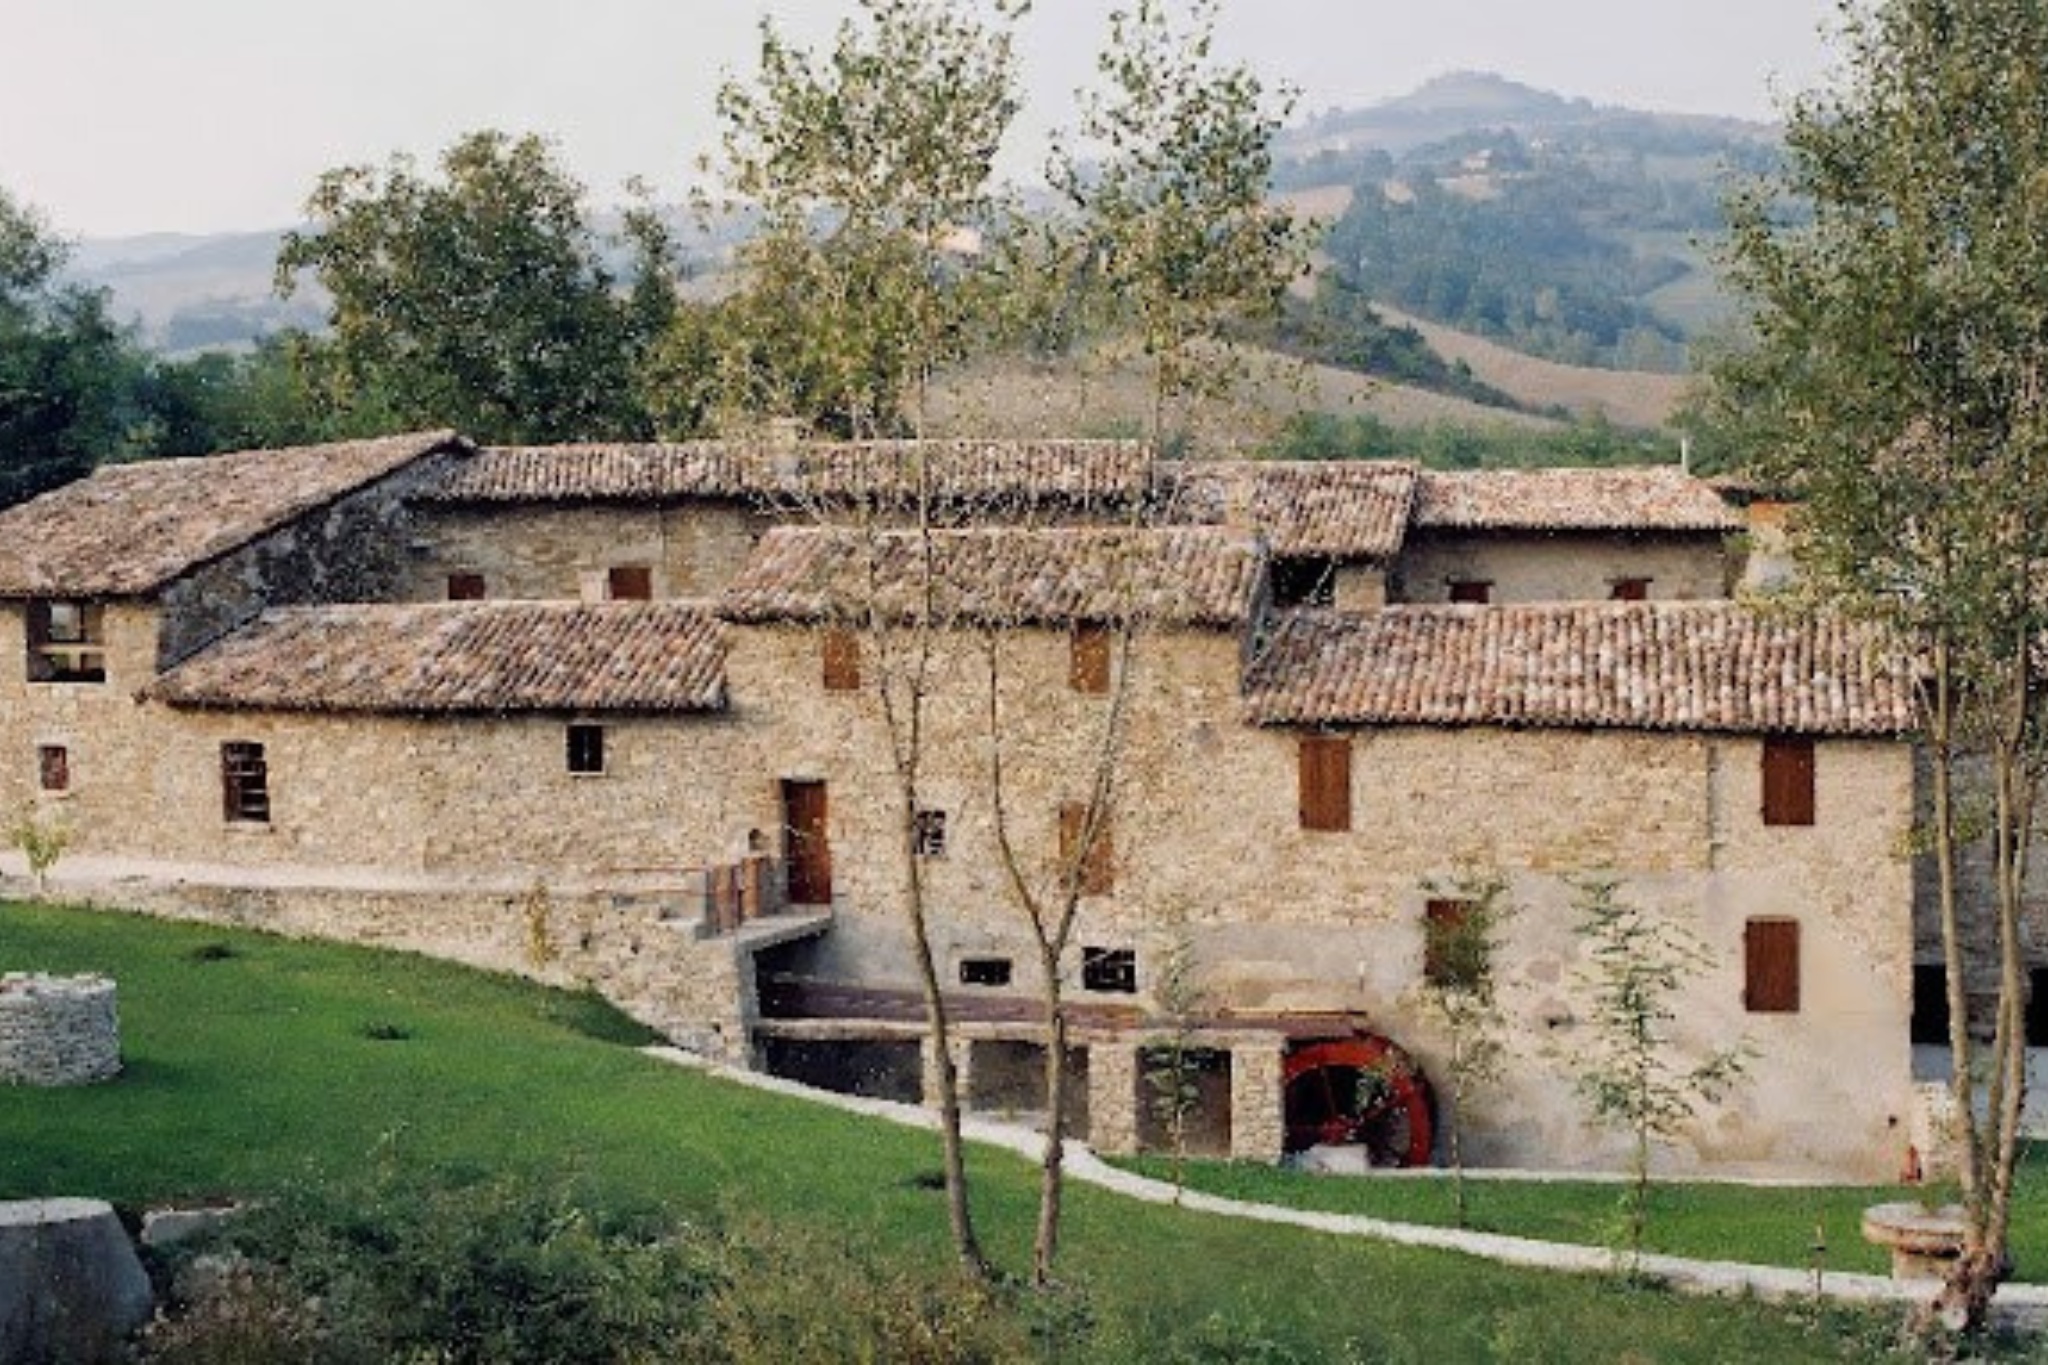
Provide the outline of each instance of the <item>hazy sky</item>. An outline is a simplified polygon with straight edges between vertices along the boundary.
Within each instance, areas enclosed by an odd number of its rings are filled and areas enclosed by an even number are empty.
[[[823,43],[849,0],[337,0],[0,0],[0,185],[38,207],[69,236],[277,227],[293,221],[320,170],[406,150],[427,159],[462,132],[483,127],[547,133],[597,200],[613,201],[627,176],[642,174],[667,198],[689,183],[692,159],[716,139],[711,99],[722,74],[751,72],[761,14],[769,11],[796,37]],[[1811,85],[1826,63],[1822,32],[1833,0],[1225,0],[1222,52],[1302,89],[1302,112],[1375,102],[1450,70],[1488,70],[1569,95],[1656,109],[1770,117],[1775,93]],[[1029,108],[1011,163],[1017,172],[1036,165],[1043,131],[1072,119],[1073,89],[1087,80],[1112,0],[1038,0],[1023,39]]]

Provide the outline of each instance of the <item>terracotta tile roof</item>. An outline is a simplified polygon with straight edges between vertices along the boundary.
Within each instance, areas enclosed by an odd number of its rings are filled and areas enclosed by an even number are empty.
[[[149,694],[175,705],[295,711],[393,713],[485,713],[526,711],[685,712],[722,709],[724,702],[722,629],[707,604],[690,602],[506,602],[324,606],[273,610],[160,677]]]
[[[1274,555],[1386,560],[1401,548],[1415,498],[1417,468],[1407,463],[1368,461],[1217,461],[1160,466],[1161,494],[1175,500],[1171,505],[1174,520],[1247,527],[1265,534]]]
[[[1802,622],[1766,617],[1733,602],[1563,604],[1520,606],[1401,606],[1370,613],[1301,612],[1285,615],[1246,675],[1246,714],[1256,723],[1490,725],[1866,735],[1900,735],[1913,723],[1907,663],[1871,629],[1840,622]]]
[[[865,442],[621,444],[485,449],[466,462],[423,499],[454,504],[676,500],[692,498],[779,499],[879,497],[900,502],[916,495],[919,458],[923,459],[941,501],[983,503],[1005,501],[1126,502],[1144,493],[1151,461],[1148,447],[1136,441],[994,441],[946,440]]]
[[[439,431],[340,443],[111,466],[0,514],[0,596],[143,596],[196,567],[436,451],[462,445],[453,432]]]
[[[1031,625],[1137,617],[1165,624],[1231,627],[1247,622],[1258,577],[1257,547],[1250,540],[1216,528],[1095,528],[990,528],[933,532],[936,614],[942,622]],[[877,595],[892,618],[909,620],[922,604],[921,539],[914,533],[812,528],[776,528],[767,534],[720,600],[720,613],[730,620],[752,623],[862,617]]]
[[[1736,530],[1742,523],[1710,484],[1671,466],[1600,469],[1562,468],[1457,472],[1423,471],[1418,481],[1414,522],[1417,527],[1486,530],[1627,530],[1697,532]]]

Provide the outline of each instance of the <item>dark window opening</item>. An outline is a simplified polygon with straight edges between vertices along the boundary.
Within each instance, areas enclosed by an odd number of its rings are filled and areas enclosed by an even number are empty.
[[[1082,844],[1087,832],[1089,806],[1085,803],[1069,802],[1060,807],[1060,859],[1063,872],[1071,869],[1082,895],[1096,896],[1110,894],[1114,884],[1113,840],[1107,815],[1098,821],[1093,837],[1084,850]]]
[[[1448,600],[1453,603],[1485,604],[1490,602],[1492,583],[1486,580],[1451,579],[1448,584]]]
[[[620,565],[610,567],[607,577],[607,594],[610,599],[644,601],[653,600],[651,567],[643,565]]]
[[[102,682],[106,680],[102,607],[79,601],[38,599],[28,602],[26,615],[27,677],[30,682]]]
[[[1645,577],[1614,579],[1611,584],[1611,599],[1617,601],[1643,601],[1648,599],[1652,579]]]
[[[55,793],[69,791],[70,781],[68,749],[60,745],[44,745],[38,747],[39,786],[42,791]]]
[[[2048,1046],[2048,969],[2036,967],[2029,972],[2029,994],[2025,1017],[2025,1036],[2027,1047]]]
[[[1302,735],[1299,740],[1298,761],[1298,801],[1300,826],[1304,829],[1315,831],[1348,831],[1351,827],[1351,744],[1347,735]]]
[[[860,641],[857,634],[849,629],[835,628],[824,632],[821,645],[823,687],[828,691],[850,692],[859,690],[861,683]]]
[[[1095,992],[1133,994],[1137,991],[1135,949],[1084,946],[1082,956],[1082,985],[1084,990]]]
[[[594,724],[570,724],[566,732],[566,751],[567,769],[571,774],[588,775],[602,775],[605,771],[605,734],[603,726]]]
[[[1425,907],[1423,976],[1426,983],[1454,990],[1470,990],[1480,985],[1486,966],[1483,958],[1485,945],[1471,927],[1472,901],[1453,898],[1427,900]]]
[[[913,848],[917,856],[924,858],[934,858],[945,857],[947,850],[947,816],[943,809],[922,809],[915,812],[913,823]]]
[[[267,787],[267,765],[263,744],[250,742],[225,742],[221,746],[224,819],[234,823],[269,823],[271,815],[270,800]]]
[[[986,987],[1005,987],[1011,984],[1013,976],[1012,959],[989,957],[985,958],[963,958],[959,965],[959,978],[962,985]]]
[[[1815,824],[1815,748],[1810,737],[1775,736],[1764,738],[1761,757],[1762,821],[1766,826],[1810,826]]]
[[[1095,623],[1074,626],[1070,639],[1070,689],[1080,693],[1101,694],[1109,691],[1110,675],[1111,633],[1107,627]]]
[[[1914,965],[1912,973],[1913,994],[1909,1041],[1917,1045],[1947,1046],[1950,1042],[1949,1032],[1950,1016],[1947,993],[1946,971],[1942,965]],[[2033,1013],[2030,1005],[2029,1020],[2030,1041],[2033,1033]],[[2034,1000],[2039,1003],[2041,996],[2037,980]]]
[[[1336,567],[1333,561],[1318,557],[1290,557],[1273,559],[1271,570],[1272,603],[1277,608],[1314,607],[1329,608],[1336,604]]]
[[[1746,1009],[1753,1013],[1797,1013],[1800,1008],[1800,950],[1798,921],[1786,919],[1751,919],[1746,923],[1744,934],[1745,984],[1744,1001]]]
[[[446,585],[447,601],[466,601],[483,600],[486,596],[486,582],[483,574],[475,572],[456,572],[448,574]]]

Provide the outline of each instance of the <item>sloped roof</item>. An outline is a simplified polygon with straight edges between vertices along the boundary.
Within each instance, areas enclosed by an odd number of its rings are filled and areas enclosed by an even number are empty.
[[[1843,622],[1776,619],[1731,602],[1583,603],[1501,606],[1397,606],[1370,613],[1300,612],[1283,617],[1245,677],[1247,718],[1259,724],[1380,724],[1491,725],[1847,735],[1897,735],[1911,728],[1913,711],[1908,661],[1872,629]]]
[[[1161,487],[1175,520],[1246,527],[1264,534],[1274,555],[1386,560],[1401,549],[1415,498],[1417,470],[1412,464],[1374,461],[1220,461],[1187,463],[1162,468]]]
[[[1061,441],[932,440],[859,442],[621,444],[491,448],[479,452],[421,499],[446,504],[672,501],[694,498],[909,501],[917,495],[920,477],[930,477],[933,497],[942,502],[1112,502],[1132,500],[1145,492],[1151,455],[1144,443],[1132,441]]]
[[[1248,539],[1216,528],[985,528],[931,533],[933,613],[939,623],[1033,625],[1132,619],[1183,626],[1235,627],[1248,620],[1258,572],[1257,546]],[[745,623],[815,622],[864,617],[872,603],[893,619],[916,619],[924,608],[923,540],[917,533],[825,528],[777,528],[768,533],[719,601],[725,618]]]
[[[0,596],[134,596],[148,594],[188,571],[436,451],[464,445],[452,431],[434,431],[375,439],[112,466],[0,513]]]
[[[720,625],[705,603],[675,602],[486,602],[325,606],[273,610],[160,677],[149,695],[175,705],[294,711],[378,713],[487,713],[533,711],[628,712],[698,712],[724,708],[724,649]]]
[[[1414,523],[1417,527],[1477,530],[1553,530],[1715,532],[1740,528],[1741,520],[1709,484],[1671,465],[1633,468],[1558,468],[1456,472],[1422,471],[1417,485]]]

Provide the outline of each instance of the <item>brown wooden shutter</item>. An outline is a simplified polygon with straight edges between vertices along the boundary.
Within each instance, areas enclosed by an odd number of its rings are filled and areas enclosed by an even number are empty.
[[[1425,907],[1423,976],[1426,982],[1456,986],[1473,986],[1471,965],[1457,962],[1451,948],[1471,912],[1471,903],[1463,899],[1446,898],[1427,900]]]
[[[1744,936],[1745,976],[1745,1006],[1751,1012],[1797,1012],[1800,1008],[1799,922],[1788,919],[1753,919],[1746,922]]]
[[[622,565],[610,567],[607,578],[607,592],[610,599],[617,600],[653,600],[651,568],[643,565]]]
[[[1611,587],[1611,599],[1618,601],[1647,601],[1651,580],[1647,578],[1621,578],[1613,581]]]
[[[1762,749],[1762,820],[1766,826],[1812,826],[1815,822],[1815,751],[1811,737],[1765,737]]]
[[[1318,831],[1345,831],[1351,829],[1351,742],[1347,735],[1301,735],[1299,743],[1299,816],[1301,828]]]
[[[842,628],[830,628],[823,634],[821,649],[823,687],[829,691],[858,691],[861,685],[860,641],[856,632]]]
[[[1082,858],[1078,871],[1079,891],[1085,895],[1110,895],[1114,885],[1114,860],[1112,832],[1106,815],[1098,827],[1093,841]],[[1084,802],[1068,802],[1060,807],[1060,856],[1063,869],[1072,865],[1086,831],[1088,807]]]
[[[1448,595],[1450,603],[1485,604],[1491,601],[1491,581],[1476,580],[1451,580],[1448,589]]]
[[[1109,690],[1110,676],[1111,636],[1108,628],[1098,624],[1082,624],[1074,627],[1070,639],[1070,668],[1069,683],[1071,690],[1083,693],[1102,694]]]
[[[40,789],[47,792],[63,792],[69,790],[68,748],[58,745],[44,745],[38,749]]]

